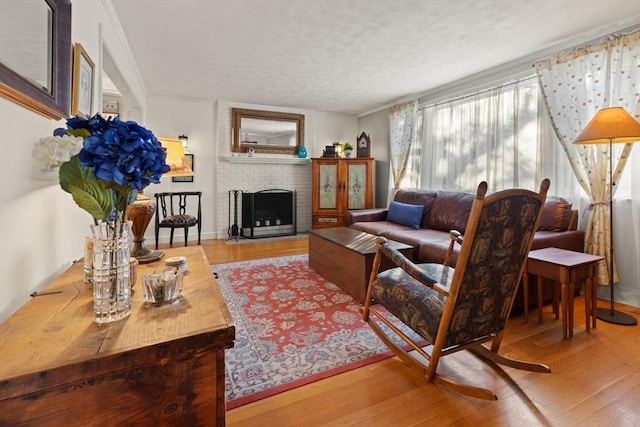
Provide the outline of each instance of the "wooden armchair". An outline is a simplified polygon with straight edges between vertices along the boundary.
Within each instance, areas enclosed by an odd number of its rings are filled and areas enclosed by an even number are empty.
[[[550,372],[548,366],[509,359],[498,354],[505,327],[544,203],[550,180],[544,179],[539,193],[517,189],[504,190],[485,197],[487,189],[486,181],[479,184],[463,239],[459,233],[451,233],[452,243],[449,250],[456,244],[462,243],[455,268],[445,264],[415,264],[387,245],[382,237],[378,237],[378,247],[362,313],[364,319],[387,346],[397,354],[400,359],[426,376],[428,380],[461,394],[496,401],[497,395],[490,390],[453,381],[435,373],[441,357],[465,349],[484,359],[515,368],[538,372]],[[427,344],[415,342],[393,322],[385,311],[415,331]],[[398,267],[378,272],[382,255],[389,257]],[[408,351],[393,342],[392,335],[396,335],[408,344]],[[481,344],[491,341],[492,345],[488,348]]]
[[[198,240],[198,245],[201,245],[201,200],[202,192],[171,192],[155,193],[156,204],[155,221],[155,239],[156,249],[158,248],[159,236],[159,228],[170,228],[170,246],[173,245],[174,232],[176,228],[180,228],[184,229],[184,246],[187,246],[188,238],[188,230],[190,227],[197,226]]]

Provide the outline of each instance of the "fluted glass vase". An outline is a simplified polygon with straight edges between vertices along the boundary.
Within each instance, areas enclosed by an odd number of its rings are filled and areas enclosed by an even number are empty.
[[[131,295],[129,258],[129,237],[131,229],[131,221],[124,222],[103,222],[91,226],[94,241],[93,248],[93,294],[94,322],[100,324],[110,323],[127,317],[131,312]]]

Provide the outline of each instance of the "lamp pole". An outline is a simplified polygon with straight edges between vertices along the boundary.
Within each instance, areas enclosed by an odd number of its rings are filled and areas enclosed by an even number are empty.
[[[610,292],[610,309],[598,308],[596,311],[596,317],[601,320],[620,325],[632,326],[637,324],[637,320],[633,317],[625,313],[614,310],[614,282],[613,278],[614,270],[614,246],[613,241],[614,237],[613,228],[613,162],[612,158],[613,144],[613,138],[609,137],[609,201],[609,250],[608,273],[608,281]]]

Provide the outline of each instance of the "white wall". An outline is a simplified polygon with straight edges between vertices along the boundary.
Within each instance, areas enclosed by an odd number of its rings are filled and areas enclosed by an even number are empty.
[[[387,207],[389,203],[388,197],[389,193],[389,185],[393,186],[389,178],[390,165],[389,158],[389,125],[387,108],[377,112],[360,117],[358,121],[359,133],[365,132],[370,137],[371,143],[371,157],[375,158],[375,207]]]
[[[0,240],[0,265],[3,275],[0,285],[0,322],[4,320],[27,301],[30,293],[41,288],[70,265],[73,260],[82,256],[84,237],[88,235],[91,217],[75,205],[71,197],[60,189],[56,175],[41,176],[31,155],[32,146],[40,138],[51,135],[55,128],[66,126],[64,121],[52,121],[0,97],[0,180],[4,188],[0,195],[0,223],[2,227],[2,236]],[[80,42],[94,63],[97,71],[101,69],[102,41],[108,44],[112,56],[118,60],[122,74],[128,77],[132,92],[143,98],[145,91],[136,75],[136,70],[128,58],[128,47],[122,44],[118,34],[119,24],[113,24],[113,14],[100,2],[74,1],[72,7],[72,43]],[[100,88],[97,80],[94,90],[94,108],[100,104]],[[144,105],[145,99],[140,99],[139,104]]]

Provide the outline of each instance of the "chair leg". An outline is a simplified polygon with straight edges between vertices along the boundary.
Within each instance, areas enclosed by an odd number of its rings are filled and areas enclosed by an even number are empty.
[[[559,285],[556,281],[552,282],[552,294],[553,308],[553,312],[555,316],[556,321],[559,317],[559,304],[558,291]]]
[[[171,248],[173,244],[174,232],[175,229],[173,228],[169,229],[171,230],[170,235],[170,246]]]
[[[542,312],[543,308],[543,280],[542,276],[537,276],[537,293],[538,315],[538,323],[541,324],[543,320]]]
[[[189,227],[185,227],[184,230],[184,244],[185,248],[187,246],[188,238],[188,231]]]
[[[373,319],[369,318],[370,319],[366,321],[379,338],[399,357],[402,361],[410,367],[418,371],[422,375],[426,375],[426,370],[425,366],[412,357],[405,351],[399,347],[385,334],[377,323]]]

